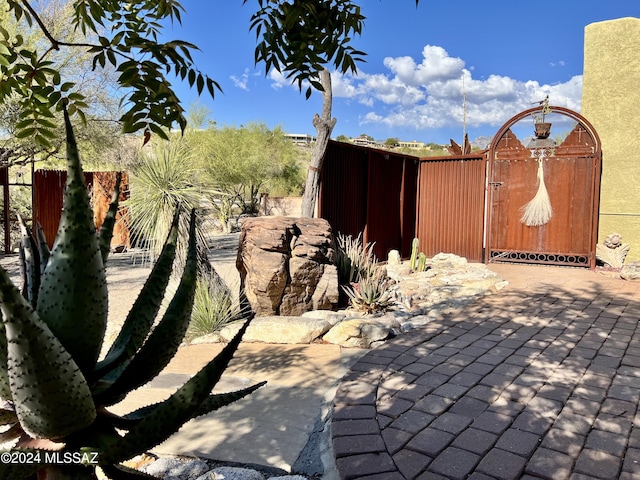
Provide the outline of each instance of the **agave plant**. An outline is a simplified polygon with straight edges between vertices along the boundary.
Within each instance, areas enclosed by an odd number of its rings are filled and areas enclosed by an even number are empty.
[[[0,268],[0,308],[2,315],[0,338],[0,398],[5,400],[0,408],[0,424],[6,427],[0,435],[0,443],[13,442],[13,448],[0,456],[0,479],[36,478],[41,479],[97,479],[96,467],[112,480],[154,478],[123,466],[122,462],[150,449],[170,436],[187,421],[235,401],[259,388],[263,383],[228,394],[211,394],[238,345],[247,324],[222,352],[166,400],[119,417],[107,409],[123,399],[132,390],[145,384],[158,375],[175,354],[188,327],[197,279],[197,263],[194,213],[191,214],[190,238],[185,269],[175,295],[156,327],[152,328],[172,270],[178,235],[178,218],[176,214],[165,245],[115,341],[104,358],[99,361],[107,320],[107,287],[104,264],[107,258],[117,203],[117,190],[105,226],[96,234],[75,140],[68,115],[65,110],[68,176],[60,225],[53,247],[49,253],[44,242],[35,242],[24,225],[23,255],[25,279],[22,293],[11,282],[6,272]]]
[[[367,313],[372,313],[384,311],[394,306],[396,302],[392,291],[389,279],[384,268],[379,266],[374,266],[368,275],[361,277],[357,283],[352,283],[351,286],[343,286],[343,289],[350,301],[352,308]]]

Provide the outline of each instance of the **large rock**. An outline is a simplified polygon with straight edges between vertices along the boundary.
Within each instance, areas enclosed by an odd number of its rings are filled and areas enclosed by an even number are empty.
[[[328,321],[323,319],[293,316],[271,316],[267,317],[259,317],[252,320],[243,337],[244,342],[272,343],[289,344],[308,344],[320,337],[330,329],[333,325]],[[230,341],[240,329],[241,322],[235,322],[225,326],[219,331],[220,338],[226,342]]]
[[[370,348],[393,335],[392,329],[387,325],[374,319],[360,318],[353,318],[341,322],[336,325],[324,335],[323,340],[329,343],[351,348]]]
[[[299,315],[309,310],[332,309],[338,304],[338,282],[335,261],[334,242],[330,226],[325,219],[282,217],[256,217],[248,219],[243,223],[236,266],[240,274],[241,286],[252,309],[257,316],[274,315]]]
[[[620,272],[620,277],[625,280],[629,280],[640,281],[640,262],[632,262],[625,264],[622,268]]]

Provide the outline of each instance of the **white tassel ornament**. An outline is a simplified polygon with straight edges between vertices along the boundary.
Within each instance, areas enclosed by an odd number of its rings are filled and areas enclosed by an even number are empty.
[[[538,169],[537,176],[539,184],[537,192],[533,199],[522,208],[523,212],[520,221],[527,226],[542,226],[549,222],[553,215],[553,210],[544,180],[543,162],[543,158],[538,158]]]

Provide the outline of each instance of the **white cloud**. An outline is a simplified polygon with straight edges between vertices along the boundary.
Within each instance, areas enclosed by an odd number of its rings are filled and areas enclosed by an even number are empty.
[[[268,76],[272,81],[271,88],[278,89],[291,85],[291,82],[287,79],[285,77],[282,73],[274,69],[269,72]]]
[[[399,81],[415,87],[423,86],[436,81],[445,81],[459,76],[461,71],[465,64],[460,58],[455,58],[449,57],[447,53],[442,47],[436,46],[426,45],[423,49],[422,53],[423,57],[421,64],[417,65],[412,58],[407,56],[395,58],[389,57],[384,59],[384,65],[391,70]]]
[[[368,74],[361,72],[356,76],[333,73],[334,97],[352,99],[369,107],[370,111],[361,117],[361,124],[382,124],[391,127],[414,127],[420,129],[437,128],[460,125],[463,118],[463,76],[466,99],[467,124],[471,126],[499,126],[514,115],[533,106],[533,102],[541,100],[548,94],[553,104],[580,111],[582,76],[576,76],[564,83],[553,85],[541,85],[536,81],[523,81],[495,74],[482,79],[474,79],[472,75],[473,67],[465,68],[465,62],[459,58],[450,57],[442,47],[427,45],[422,52],[422,61],[418,64],[413,58],[406,56],[385,58],[384,66],[388,69],[387,73]]]
[[[249,74],[249,70],[245,69],[243,73],[240,77],[234,75],[230,76],[231,79],[236,87],[246,91],[249,91],[248,84]]]
[[[303,81],[301,90],[296,81],[292,82],[292,80],[288,78],[282,73],[272,68],[268,75],[269,78],[272,82],[271,87],[275,89],[280,89],[284,87],[290,87],[298,91],[305,91],[308,87],[310,85],[308,81]]]

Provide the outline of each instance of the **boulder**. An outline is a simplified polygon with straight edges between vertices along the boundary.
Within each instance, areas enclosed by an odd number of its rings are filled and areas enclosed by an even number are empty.
[[[304,318],[320,319],[328,321],[332,326],[346,319],[349,315],[344,311],[340,311],[318,310],[314,310],[303,313],[301,316]]]
[[[372,345],[389,338],[392,334],[392,329],[388,326],[373,319],[359,318],[353,318],[339,323],[332,328],[324,335],[323,340],[330,343],[350,348],[371,348]]]
[[[338,278],[335,263],[334,241],[330,225],[325,219],[282,217],[256,217],[248,219],[243,223],[236,265],[240,274],[241,286],[245,293],[247,300],[256,316],[281,315],[298,315],[313,309],[334,309],[338,302]]]
[[[622,267],[620,273],[620,278],[630,281],[632,280],[636,281],[640,280],[640,262],[629,262]]]
[[[243,337],[244,342],[272,343],[287,344],[309,344],[324,334],[330,329],[332,325],[329,321],[321,319],[295,316],[270,316],[266,317],[257,317],[252,320]],[[223,327],[219,332],[221,339],[226,342],[230,341],[240,329],[241,322],[234,322]]]

